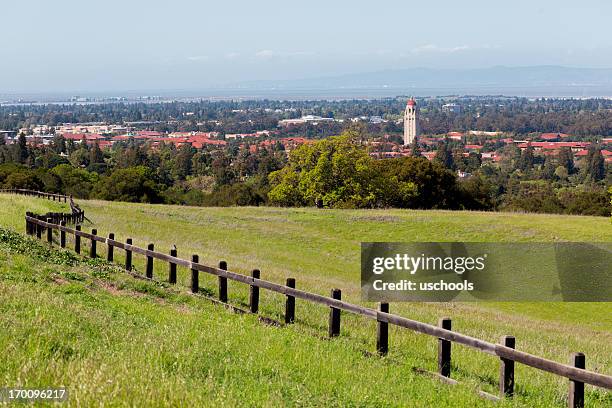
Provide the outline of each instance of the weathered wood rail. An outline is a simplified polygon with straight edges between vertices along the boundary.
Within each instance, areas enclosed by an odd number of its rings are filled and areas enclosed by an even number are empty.
[[[74,223],[83,222],[85,218],[84,210],[78,210],[80,211],[70,213],[50,212],[43,214],[35,214],[31,212],[27,212],[26,214],[31,217],[36,218],[42,221],[50,222],[54,224],[69,223]]]
[[[107,246],[107,260],[112,261],[115,248],[125,250],[125,269],[132,271],[132,257],[134,253],[146,257],[146,278],[153,278],[153,263],[155,259],[168,263],[169,267],[168,283],[176,284],[176,267],[181,266],[191,270],[190,291],[196,294],[199,290],[199,271],[218,277],[219,302],[228,303],[227,279],[245,284],[250,286],[250,311],[257,314],[260,294],[259,289],[265,289],[286,296],[285,323],[289,324],[295,322],[295,298],[329,307],[329,337],[340,336],[341,311],[347,312],[377,321],[377,352],[382,355],[387,354],[389,347],[388,325],[393,325],[438,338],[438,377],[450,383],[457,383],[451,379],[451,343],[457,343],[500,358],[499,391],[501,397],[511,398],[514,394],[515,377],[514,372],[514,363],[522,364],[569,379],[568,407],[584,407],[584,385],[588,384],[608,390],[612,389],[612,376],[585,369],[585,356],[581,353],[572,353],[570,365],[561,363],[524,352],[515,349],[515,337],[506,335],[496,344],[451,330],[451,320],[447,318],[440,319],[438,326],[417,321],[389,313],[389,304],[383,302],[377,310],[357,305],[341,300],[341,289],[332,289],[330,297],[301,290],[295,288],[295,279],[289,278],[286,285],[276,283],[260,279],[260,271],[256,269],[252,271],[252,277],[227,270],[227,262],[221,261],[218,267],[207,266],[199,263],[198,255],[194,255],[188,260],[177,257],[176,248],[172,248],[168,254],[155,251],[152,243],[146,249],[133,245],[131,237],[124,242],[115,240],[112,233],[106,238],[98,235],[95,229],[90,233],[82,231],[79,224],[74,229],[53,222],[26,215],[26,232],[31,235],[35,234],[38,238],[42,237],[41,229],[47,229],[46,240],[51,245],[53,241],[53,230],[60,232],[60,247],[66,247],[65,233],[74,235],[75,251],[80,254],[81,238],[91,241],[89,256],[96,257],[96,241]],[[481,395],[495,399],[499,398],[480,391]]]
[[[35,214],[31,212],[27,212],[26,215],[36,218],[43,221],[49,221],[55,224],[59,224],[63,221],[65,223],[74,223],[83,222],[85,219],[85,212],[81,209],[77,209],[69,213],[51,212],[44,214]],[[34,190],[22,189],[0,189],[0,193],[5,193],[30,196],[47,199],[55,201],[67,203],[70,199],[70,196],[58,194],[47,193]]]
[[[60,202],[68,202],[70,196],[59,194],[47,193],[34,190],[24,189],[0,189],[0,193],[7,193],[38,197]]]

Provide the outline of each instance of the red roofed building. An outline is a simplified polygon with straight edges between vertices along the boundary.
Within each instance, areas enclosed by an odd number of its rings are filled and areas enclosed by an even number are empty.
[[[471,145],[466,145],[463,147],[467,150],[480,150],[484,147],[481,145],[473,145],[469,144]]]
[[[143,135],[137,134],[133,135],[128,134],[124,135],[120,135],[112,137],[111,140],[115,142],[118,141],[125,141],[130,139],[131,138],[137,140],[144,140],[151,139],[154,137]]]
[[[486,153],[482,153],[481,156],[482,160],[491,160],[496,161],[498,156],[496,152],[484,152]]]
[[[81,133],[71,134],[73,133],[65,133],[61,135],[65,138],[63,139],[69,140],[80,141],[84,139],[87,141],[96,140],[102,140],[106,139],[106,137],[99,134]]]
[[[428,159],[430,161],[432,161],[434,158],[436,154],[436,152],[422,152],[421,155]]]
[[[560,140],[560,139],[569,137],[569,135],[561,133],[542,133],[539,138],[543,140],[550,141],[555,141]]]
[[[463,139],[464,135],[463,133],[459,132],[448,132],[447,135],[449,138],[449,139],[461,141]]]
[[[111,147],[113,143],[111,141],[105,140],[87,140],[86,142],[88,146],[92,146],[97,143],[99,148],[102,149],[109,148]]]
[[[588,155],[588,151],[587,149],[583,149],[575,153],[575,157],[583,157]]]
[[[591,143],[587,142],[529,142],[520,144],[517,146],[523,150],[529,146],[533,147],[535,151],[548,150],[557,150],[563,147],[567,147],[574,151],[579,151],[590,146]]]
[[[162,133],[157,131],[142,130],[136,132],[136,136],[138,136],[144,138],[156,138],[161,137],[164,135]]]

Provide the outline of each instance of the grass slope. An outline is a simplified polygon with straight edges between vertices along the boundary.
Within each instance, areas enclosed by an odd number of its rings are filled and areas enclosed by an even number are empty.
[[[43,244],[0,230],[0,322],[3,328],[0,334],[0,380],[1,384],[34,387],[65,386],[69,391],[71,406],[119,405],[128,406],[357,406],[489,406],[466,387],[448,387],[413,373],[409,364],[395,364],[389,360],[365,357],[359,345],[347,340],[323,341],[295,330],[262,326],[254,316],[234,314],[205,300],[197,299],[162,285],[137,280],[100,261],[84,261],[73,255],[57,250],[50,250]]]
[[[241,208],[197,208],[84,201],[80,203],[95,225],[84,225],[85,230],[95,226],[101,235],[113,231],[120,240],[132,236],[140,247],[152,241],[162,250],[176,243],[180,256],[186,257],[198,252],[202,263],[216,264],[221,258],[227,260],[231,270],[245,273],[256,267],[262,270],[262,277],[279,282],[290,276],[297,278],[298,287],[325,294],[333,287],[343,288],[343,298],[359,303],[359,241],[551,241],[558,240],[599,241],[612,239],[612,228],[606,218],[432,211],[379,210],[365,211],[320,211],[312,209]],[[454,329],[494,342],[504,333],[517,336],[517,348],[560,361],[566,361],[572,351],[584,351],[587,356],[587,367],[608,373],[612,372],[612,324],[609,304],[509,303],[463,304],[459,303],[439,304],[392,304],[392,311],[414,319],[434,323],[442,315],[452,317]],[[276,349],[276,353],[299,353],[312,360],[321,355],[320,347],[335,347],[340,343],[352,350],[374,350],[375,323],[344,314],[342,338],[333,342],[294,345],[297,340],[310,341],[325,333],[327,310],[298,301],[297,310],[298,325],[281,331],[284,345]],[[435,370],[435,339],[392,328],[390,356],[382,360],[367,358],[356,352],[337,368],[337,376],[352,375],[344,371],[368,371],[370,364],[382,364],[391,368],[381,377],[373,373],[371,379],[401,377],[395,391],[403,395],[413,382],[424,381],[410,374],[409,365]],[[563,405],[568,381],[522,366],[517,366],[517,403],[532,406]],[[453,376],[469,387],[496,393],[498,362],[493,358],[458,346],[453,349]],[[425,379],[426,388],[415,387],[425,394],[408,392],[409,399],[402,401],[374,388],[370,389],[372,397],[383,400],[345,399],[344,390],[324,391],[332,399],[318,400],[315,393],[301,402],[350,405],[386,405],[394,401],[420,406],[429,405],[426,398],[437,398],[440,386]],[[15,196],[0,196],[0,223],[19,231],[23,230],[23,213],[37,206],[57,210],[56,203]],[[266,343],[254,342],[249,336],[236,340],[246,351],[228,351],[228,360],[236,353],[247,359],[268,351]],[[278,318],[282,310],[283,297],[262,292],[262,313]],[[595,405],[612,403],[611,393],[588,387],[588,401]],[[230,300],[243,305],[247,300],[246,289],[230,282]],[[330,371],[322,366],[311,370],[323,370],[320,375],[313,372],[311,380],[319,384]],[[166,265],[156,264],[155,274],[160,279],[166,279]],[[216,291],[214,278],[204,278],[202,283],[212,293]],[[280,357],[277,363],[289,369],[291,357]],[[179,283],[187,284],[187,271],[179,270]],[[465,403],[457,406],[472,406],[471,397],[460,392]],[[205,319],[215,319],[213,315],[227,312],[211,310]],[[266,392],[261,392],[258,404],[266,404]],[[264,349],[255,353],[249,351],[255,343]],[[453,405],[442,397],[437,406]],[[137,268],[142,271],[144,262],[137,258]],[[236,317],[243,325],[250,317]],[[265,332],[277,333],[278,329],[263,328]],[[227,336],[221,336],[216,342],[225,342]],[[164,308],[154,302],[152,308]],[[351,391],[350,396],[364,395]],[[284,400],[292,402],[295,395]]]

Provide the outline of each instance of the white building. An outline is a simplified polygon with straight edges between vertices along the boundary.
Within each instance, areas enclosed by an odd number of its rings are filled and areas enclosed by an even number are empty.
[[[450,103],[442,105],[442,111],[446,113],[460,113],[461,111],[461,106],[455,103]]]
[[[415,100],[412,98],[410,98],[407,103],[406,109],[404,115],[404,138],[403,136],[404,145],[410,145],[418,136],[418,122],[417,124],[418,109]]]

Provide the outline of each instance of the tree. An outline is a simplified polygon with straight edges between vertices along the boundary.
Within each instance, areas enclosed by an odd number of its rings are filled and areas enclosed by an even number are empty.
[[[434,160],[438,162],[448,169],[455,169],[454,161],[453,157],[448,145],[448,141],[446,139],[445,142],[439,144],[435,155]]]
[[[554,165],[553,161],[549,156],[545,156],[544,163],[542,167],[541,173],[541,177],[542,179],[551,180],[554,178],[556,169]]]
[[[528,171],[532,169],[534,164],[534,150],[530,143],[522,152],[517,164],[517,168],[523,171]]]
[[[4,188],[9,189],[24,189],[41,190],[41,183],[40,181],[32,171],[27,169],[21,171],[12,173],[7,176],[4,183]]]
[[[75,168],[68,164],[62,164],[51,169],[51,172],[60,178],[63,194],[72,195],[76,198],[89,198],[94,185],[95,185],[99,178],[98,174],[89,172],[85,169]]]
[[[188,144],[183,144],[178,150],[176,154],[172,163],[171,172],[173,178],[177,180],[184,180],[187,176],[191,174],[192,170],[192,161],[194,156],[195,150]]]
[[[22,132],[18,138],[17,142],[14,146],[14,160],[16,163],[25,164],[28,160],[29,154],[26,137]]]
[[[558,162],[559,166],[563,166],[567,171],[570,176],[574,171],[574,164],[572,151],[567,147],[561,147],[558,154]]]
[[[399,158],[378,160],[374,163],[380,170],[385,180],[391,180],[396,179],[398,183],[411,183],[415,192],[399,206],[395,201],[394,206],[425,209],[434,208],[459,208],[456,175],[451,171],[445,168],[437,161],[430,161],[423,157],[403,157]]]
[[[598,181],[604,179],[605,175],[605,162],[601,150],[595,147],[591,147],[588,152],[585,162],[585,166],[586,174],[594,181]]]
[[[109,176],[101,178],[99,182],[95,185],[93,193],[96,198],[113,201],[119,201],[157,203],[161,202],[160,189],[154,179],[150,169],[143,166],[139,166],[123,169],[117,169]]]
[[[416,137],[415,137],[412,142],[411,149],[411,157],[419,157],[421,156],[421,152],[418,145],[418,141]]]
[[[505,198],[504,208],[511,210],[541,213],[563,213],[563,207],[560,201],[550,183],[543,181],[526,181],[519,183],[517,194],[508,194]]]
[[[67,150],[66,142],[65,138],[61,135],[55,135],[53,139],[52,145],[53,149],[57,154],[61,153],[65,153]]]
[[[81,145],[78,149],[72,152],[69,157],[69,160],[72,165],[76,167],[87,167],[89,164],[89,158],[90,160],[89,152]]]
[[[99,146],[99,142],[95,141],[93,147],[90,149],[89,154],[89,164],[97,164],[104,163],[104,155],[102,151]]]
[[[348,131],[341,136],[327,138],[312,144],[303,145],[291,152],[288,164],[282,169],[270,174],[271,191],[267,194],[273,204],[285,206],[293,206],[314,205],[320,203],[324,206],[344,208],[370,208],[384,205],[384,188],[381,175],[374,167],[373,160],[364,148],[358,145],[355,140],[360,136]]]

